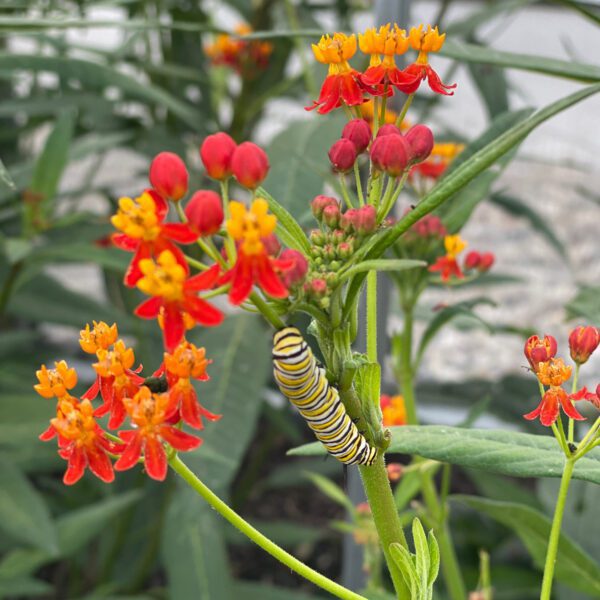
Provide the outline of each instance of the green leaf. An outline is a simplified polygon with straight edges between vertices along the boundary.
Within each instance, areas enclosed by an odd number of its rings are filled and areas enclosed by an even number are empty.
[[[14,190],[15,188],[15,184],[9,172],[6,168],[3,162],[0,159],[0,179],[9,189]]]
[[[553,436],[528,434],[515,431],[472,429],[432,425],[428,426],[411,426],[390,427],[393,436],[387,453],[413,454],[434,460],[516,477],[561,477],[565,457]],[[595,449],[576,463],[573,478],[600,484],[600,449]],[[288,451],[288,455],[317,455],[326,453],[320,443],[312,443]]]
[[[319,490],[329,498],[343,507],[352,515],[354,512],[354,505],[345,492],[339,486],[329,479],[316,473],[304,472],[304,476],[312,481],[315,486],[319,488]]]
[[[600,327],[600,286],[585,286],[581,286],[576,296],[565,307],[568,319],[584,319],[586,324],[593,325]]]
[[[294,122],[275,137],[267,148],[271,166],[269,174],[263,186],[300,224],[311,223],[310,201],[323,190],[323,183],[330,173],[330,166],[325,154],[331,144],[340,136],[345,120],[340,114],[332,118],[322,119],[315,116],[309,121]]]
[[[415,566],[412,559],[411,553],[403,546],[398,543],[394,543],[389,546],[390,553],[394,561],[400,570],[405,582],[411,593],[411,598],[418,598],[419,588],[419,582]]]
[[[546,220],[540,213],[530,206],[517,198],[513,196],[501,193],[491,194],[490,200],[496,205],[503,209],[508,213],[517,217],[522,217],[528,220],[532,227],[545,238],[548,243],[556,250],[561,257],[566,258],[567,254],[566,249],[564,245],[557,236]]]
[[[486,297],[479,297],[471,300],[460,302],[437,311],[427,325],[419,344],[414,361],[415,365],[419,365],[426,350],[429,344],[442,327],[458,316],[469,316],[478,319],[477,315],[474,314],[472,309],[479,305],[495,306],[495,303],[490,299]]]
[[[470,157],[436,185],[419,203],[416,207],[408,213],[395,225],[380,234],[365,254],[365,259],[373,259],[378,258],[404,233],[421,218],[440,206],[455,193],[464,187],[477,176],[526,138],[528,134],[541,124],[556,114],[600,91],[600,85],[594,85],[574,93],[536,112],[528,118],[509,128]],[[366,274],[359,274],[352,282],[351,287],[359,291]],[[460,154],[457,161],[461,159]]]
[[[430,554],[424,529],[419,519],[415,518],[412,524],[412,531],[415,550],[416,573],[420,583],[420,589],[425,591],[428,587],[428,580],[431,566],[430,561]]]
[[[408,259],[377,259],[364,261],[351,267],[340,276],[340,281],[343,281],[359,273],[371,271],[379,271],[398,272],[411,269],[427,267],[427,261]]]
[[[427,583],[428,587],[433,586],[439,574],[440,562],[440,551],[438,542],[434,534],[433,530],[430,530],[427,537],[430,555],[429,557],[430,561],[430,566]]]
[[[479,494],[488,498],[496,500],[514,502],[527,505],[539,510],[541,506],[534,493],[525,486],[519,485],[506,477],[497,475],[481,470],[474,470],[466,470],[469,477],[474,484]],[[545,479],[537,483],[545,482],[552,483],[555,480]]]
[[[575,62],[519,53],[506,52],[474,44],[469,44],[455,40],[447,40],[439,54],[454,59],[460,62],[473,63],[484,63],[501,67],[519,69],[589,83],[594,83],[600,81],[600,67],[592,64],[584,64]]]
[[[119,89],[125,97],[165,107],[194,131],[198,130],[201,119],[194,108],[154,84],[140,81],[109,66],[86,60],[71,57],[35,55],[8,53],[0,53],[0,69],[14,71],[22,70],[36,72],[53,72],[62,78],[78,80],[85,89],[102,91],[113,86]],[[126,24],[120,23],[119,28]]]
[[[168,508],[163,530],[161,549],[168,580],[169,598],[195,598],[201,600],[208,600],[220,598],[234,598],[231,579],[228,568],[226,549],[220,532],[221,525],[215,512],[192,490],[182,485],[178,490]]]
[[[26,394],[10,394],[3,395],[0,405],[0,444],[2,448],[29,444],[33,448],[38,450],[44,444],[38,439],[38,435],[48,427],[50,418],[56,416],[55,405],[39,397],[31,387]],[[30,386],[35,382],[35,366],[31,371]]]
[[[277,233],[288,247],[300,251],[305,255],[309,255],[311,247],[310,243],[303,231],[291,214],[268,193],[263,188],[259,188],[257,193],[267,201],[272,212],[278,218],[277,229]]]
[[[30,598],[40,596],[46,596],[51,595],[54,589],[51,585],[44,581],[37,579],[23,577],[25,578],[19,578],[0,580],[0,598],[8,597],[13,598]]]
[[[51,554],[56,554],[58,550],[58,541],[56,529],[42,495],[37,491],[29,481],[13,463],[12,463],[6,455],[0,457],[0,479],[2,483],[0,490],[0,530],[19,542],[32,545]]]
[[[551,528],[551,521],[548,517],[531,507],[509,502],[502,502],[471,496],[453,496],[451,500],[460,502],[486,515],[512,529],[519,537],[533,558],[538,567],[543,568],[549,535]],[[581,548],[565,535],[561,534],[559,542],[558,553],[555,574],[556,579],[578,590],[589,594],[595,597],[600,597],[600,568]]]
[[[46,141],[43,149],[36,161],[30,185],[28,190],[34,197],[39,198],[41,209],[40,216],[46,220],[50,215],[52,204],[56,196],[59,183],[68,161],[68,153],[73,134],[75,122],[74,113],[69,111],[60,115]]]
[[[270,354],[270,334],[255,316],[229,316],[221,326],[192,333],[190,339],[198,345],[206,347],[208,357],[214,361],[208,368],[210,381],[199,383],[198,392],[204,406],[213,412],[222,415],[222,419],[214,423],[207,423],[202,433],[203,443],[199,449],[186,454],[185,462],[212,488],[224,492],[238,470],[241,460],[252,437],[262,404],[262,392],[270,374],[271,365]]]

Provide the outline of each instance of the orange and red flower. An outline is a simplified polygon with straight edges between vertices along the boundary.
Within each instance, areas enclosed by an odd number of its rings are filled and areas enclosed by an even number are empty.
[[[524,348],[524,353],[533,371],[537,373],[538,368],[541,363],[545,363],[556,356],[557,350],[558,348],[556,339],[552,336],[546,335],[541,339],[536,335],[527,338]]]
[[[364,100],[363,94],[364,86],[361,82],[360,74],[347,63],[355,55],[357,48],[357,40],[354,34],[347,36],[342,33],[335,33],[332,37],[328,35],[322,36],[318,44],[312,44],[313,53],[318,62],[329,65],[329,71],[323,83],[318,99],[309,107],[304,107],[308,110],[312,110],[318,107],[317,113],[325,114],[342,105],[353,106],[360,105]]]
[[[184,336],[185,328],[185,313],[198,323],[208,326],[215,326],[223,321],[223,313],[197,295],[198,291],[211,289],[219,277],[219,266],[215,265],[205,272],[188,278],[188,270],[179,263],[176,256],[169,250],[163,250],[157,260],[149,259],[141,259],[139,266],[142,276],[137,283],[137,287],[143,292],[152,297],[141,304],[135,309],[135,314],[141,318],[152,319],[162,316],[165,347],[169,351],[174,350]]]
[[[200,235],[186,224],[180,223],[164,223],[168,210],[168,202],[153,190],[146,190],[141,196],[135,199],[124,197],[119,200],[119,207],[117,213],[111,217],[111,224],[122,233],[113,234],[112,239],[115,245],[125,251],[134,252],[134,256],[125,275],[124,283],[131,288],[142,278],[143,274],[140,268],[140,261],[158,255],[164,251],[170,251],[184,270],[189,271],[185,258],[182,252],[174,242],[185,244],[193,243]]]
[[[404,78],[403,83],[397,85],[398,89],[408,94],[416,92],[422,81],[426,79],[431,90],[438,94],[449,95],[453,95],[456,84],[448,85],[444,84],[434,69],[429,64],[427,55],[431,52],[437,52],[442,48],[445,38],[445,34],[440,34],[437,27],[433,28],[428,24],[426,31],[423,31],[423,24],[418,27],[412,27],[408,36],[408,40],[411,47],[419,53],[416,61],[407,67],[402,71]]]
[[[535,410],[525,415],[524,418],[528,420],[532,420],[539,417],[543,426],[550,426],[554,424],[559,416],[560,406],[569,418],[577,420],[586,420],[577,410],[573,404],[573,401],[584,399],[585,388],[576,394],[569,394],[561,387],[555,386],[551,386],[544,394],[540,403]]]
[[[387,395],[381,395],[380,402],[383,418],[383,425],[387,427],[403,425],[407,425],[407,417],[405,403],[402,395],[391,396]]]
[[[143,454],[146,472],[154,479],[161,481],[165,479],[168,467],[167,456],[163,443],[167,443],[176,450],[187,451],[196,448],[201,444],[202,440],[182,431],[169,423],[170,418],[177,412],[177,405],[168,393],[158,394],[153,394],[148,387],[142,386],[133,398],[125,398],[125,406],[132,423],[136,428],[132,430],[120,431],[119,435],[125,444],[120,457],[115,464],[115,469],[119,471],[131,468],[138,462]]]
[[[182,420],[189,425],[199,429],[203,429],[202,417],[212,421],[218,420],[222,417],[211,412],[201,405],[190,379],[205,381],[209,379],[206,368],[211,361],[206,359],[206,353],[204,348],[199,348],[184,339],[171,354],[165,352],[164,359],[164,368],[169,388],[170,399],[178,408]]]
[[[467,244],[459,235],[447,235],[444,239],[444,244],[446,251],[446,255],[438,258],[435,263],[427,269],[431,272],[439,272],[441,277],[442,281],[446,282],[453,276],[459,278],[465,277],[456,259],[457,256],[463,251]]]
[[[112,482],[114,478],[113,466],[107,453],[119,453],[123,448],[121,444],[116,444],[108,439],[105,433],[96,422],[94,416],[94,410],[90,401],[85,399],[76,405],[67,401],[60,402],[57,411],[57,417],[51,420],[51,425],[59,433],[59,455],[68,461],[68,466],[62,481],[67,485],[71,485],[77,482],[82,476],[87,466],[98,478],[107,483]]]
[[[267,295],[277,298],[286,298],[289,292],[277,274],[277,270],[282,271],[293,266],[292,261],[277,259],[269,255],[265,241],[274,231],[277,220],[275,216],[268,214],[268,203],[262,198],[258,198],[253,201],[249,211],[242,203],[233,201],[229,203],[231,217],[226,224],[228,233],[237,243],[237,259],[235,265],[221,278],[220,283],[231,283],[229,294],[229,299],[232,304],[238,305],[247,299],[255,282]]]

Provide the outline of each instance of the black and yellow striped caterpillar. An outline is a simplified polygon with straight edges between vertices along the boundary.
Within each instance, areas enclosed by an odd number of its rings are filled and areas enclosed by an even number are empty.
[[[329,453],[344,464],[372,465],[377,457],[377,448],[370,445],[347,413],[336,388],[330,385],[323,369],[318,366],[312,351],[302,336],[299,330],[293,327],[287,327],[274,334],[273,358],[275,379],[281,392],[297,407],[318,439],[323,443]]]

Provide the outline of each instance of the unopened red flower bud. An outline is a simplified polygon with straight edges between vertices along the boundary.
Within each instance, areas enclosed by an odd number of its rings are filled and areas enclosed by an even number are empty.
[[[351,257],[354,251],[354,244],[350,241],[343,241],[338,246],[338,253],[339,257],[343,259],[347,259]]]
[[[317,220],[321,219],[324,209],[329,206],[335,206],[339,208],[339,204],[338,200],[332,197],[327,196],[323,195],[318,195],[312,200],[311,205],[311,210],[314,216]]]
[[[201,190],[194,193],[192,197],[186,206],[185,213],[190,227],[196,231],[202,236],[209,236],[214,234],[219,230],[224,218],[222,202],[221,198],[216,192],[208,190]]]
[[[434,138],[431,130],[426,125],[415,125],[406,133],[404,137],[410,148],[410,161],[412,164],[421,162],[428,158],[432,151],[434,144]]]
[[[281,244],[277,236],[273,233],[261,238],[266,250],[268,255],[273,256],[277,256],[281,249]]]
[[[322,216],[323,222],[329,227],[333,229],[337,227],[341,217],[340,207],[336,204],[327,206],[323,211]]]
[[[328,287],[327,282],[321,278],[317,278],[312,280],[309,284],[309,290],[314,296],[318,297],[322,297],[326,295]]]
[[[331,238],[334,244],[338,244],[348,239],[346,232],[340,229],[335,229],[331,234]]]
[[[325,235],[322,231],[318,229],[315,229],[310,232],[310,239],[311,243],[317,246],[321,246],[325,243],[326,239]]]
[[[493,253],[489,252],[481,253],[481,259],[478,268],[480,272],[485,272],[489,270],[493,265],[495,261],[495,257]]]
[[[569,345],[571,358],[577,363],[581,364],[585,363],[596,349],[600,343],[600,330],[593,326],[578,326],[569,334]]]
[[[377,227],[377,213],[375,207],[371,205],[367,205],[357,209],[357,212],[354,223],[354,230],[360,235],[367,235],[374,232]]]
[[[390,135],[402,135],[401,131],[396,125],[389,123],[391,124],[385,124],[381,126],[378,130],[376,138],[382,137]]]
[[[465,258],[464,265],[466,269],[470,270],[478,268],[481,262],[481,254],[476,251],[470,251]]]
[[[209,177],[219,180],[224,180],[231,176],[231,163],[232,157],[236,148],[236,143],[228,134],[221,132],[207,136],[204,140],[200,148],[200,156]]]
[[[334,143],[331,147],[328,153],[329,159],[335,171],[342,172],[346,172],[352,169],[357,157],[357,151],[355,145],[349,139],[342,138]]]
[[[294,288],[303,282],[308,270],[308,262],[302,253],[293,249],[285,249],[280,255],[279,260],[288,262],[292,265],[283,271],[281,278],[285,286],[289,289],[293,289]]]
[[[251,142],[244,142],[235,149],[231,162],[231,168],[234,175],[241,185],[250,189],[254,189],[259,186],[266,177],[270,167],[267,155],[262,148]]]
[[[398,463],[389,463],[386,467],[386,469],[389,481],[394,482],[398,481],[401,477],[403,473],[404,468],[402,464]]]
[[[349,232],[354,231],[354,222],[356,219],[356,215],[359,209],[348,209],[342,216],[340,222],[340,226],[344,232]]]
[[[354,145],[358,154],[360,154],[366,150],[372,138],[371,126],[363,119],[353,119],[346,124],[342,132],[342,137],[351,141]]]
[[[386,136],[376,138],[372,144],[370,152],[372,163],[378,170],[383,171],[393,177],[398,177],[403,174],[409,162],[410,148],[402,135],[384,135]]]
[[[327,243],[323,248],[323,255],[325,259],[332,260],[336,255],[336,250],[332,243]]]
[[[549,361],[550,359],[555,357],[557,352],[557,341],[553,336],[545,335],[543,339],[540,339],[537,335],[532,336],[525,342],[524,353],[533,370],[537,371],[540,363]]]
[[[174,153],[168,152],[161,152],[152,161],[149,172],[149,179],[152,186],[162,197],[176,201],[180,200],[187,192],[188,186],[188,173],[185,165],[182,159]]]

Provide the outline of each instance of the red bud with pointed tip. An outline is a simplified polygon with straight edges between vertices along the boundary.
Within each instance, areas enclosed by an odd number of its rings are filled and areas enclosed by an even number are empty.
[[[401,130],[394,124],[389,123],[383,125],[379,128],[377,133],[376,138],[382,137],[390,135],[402,135]]]
[[[236,147],[235,141],[226,133],[220,132],[215,134],[207,136],[204,140],[200,148],[200,156],[209,177],[219,180],[224,180],[231,176],[231,160]]]
[[[434,142],[434,138],[431,130],[426,125],[415,125],[404,136],[411,150],[410,157],[411,164],[418,163],[427,159],[433,150]]]
[[[181,158],[175,154],[170,152],[161,152],[152,161],[149,172],[149,179],[152,186],[162,197],[176,201],[180,200],[187,192],[188,186],[188,173],[185,164]]]
[[[191,228],[196,231],[202,236],[209,236],[215,234],[220,228],[224,218],[224,214],[221,197],[216,192],[209,190],[202,190],[195,192],[185,208],[185,213]]]
[[[357,153],[360,154],[366,150],[371,140],[372,136],[371,128],[367,122],[363,119],[353,119],[346,124],[342,132],[342,138],[350,140],[355,146]]]
[[[600,330],[593,326],[578,326],[569,334],[569,344],[571,357],[577,364],[584,364],[596,349],[600,343]]]
[[[378,170],[383,171],[393,177],[398,177],[403,174],[409,163],[410,153],[410,148],[402,135],[384,135],[386,136],[376,138],[372,144],[370,152],[372,163]]]
[[[339,172],[349,172],[353,167],[357,157],[357,151],[354,143],[347,139],[343,138],[334,143],[329,150],[328,155],[334,169]]]
[[[262,148],[251,142],[244,142],[237,147],[232,158],[232,172],[241,185],[250,189],[254,189],[259,186],[266,177],[270,168],[268,157]]]

